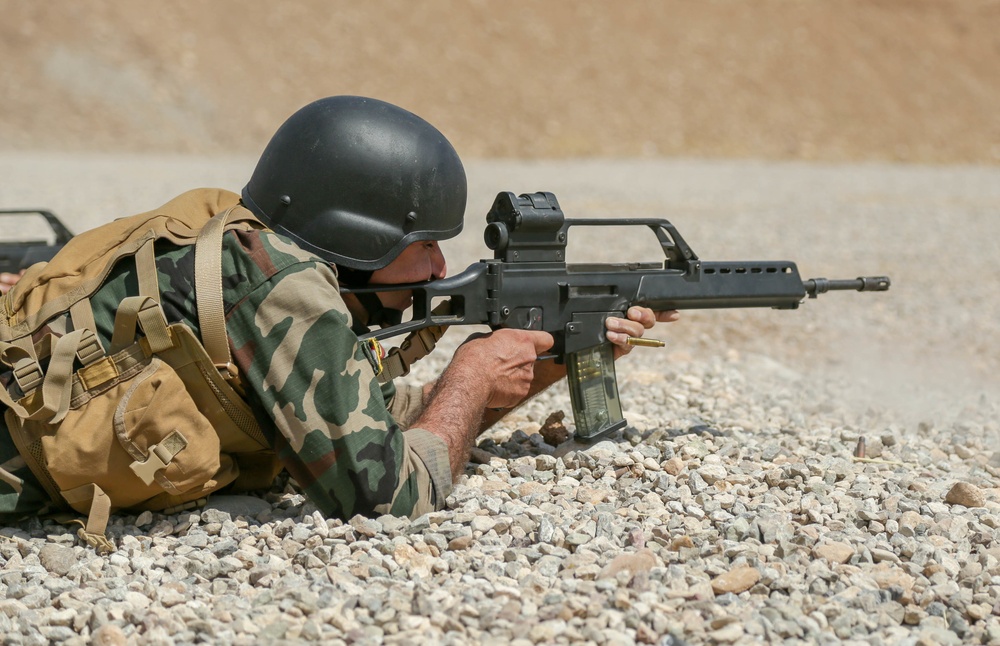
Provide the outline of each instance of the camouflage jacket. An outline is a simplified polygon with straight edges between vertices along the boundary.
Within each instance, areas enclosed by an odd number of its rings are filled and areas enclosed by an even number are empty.
[[[420,405],[419,389],[380,388],[372,366],[352,329],[352,318],[339,292],[335,268],[298,248],[286,238],[269,231],[228,231],[223,240],[223,298],[230,348],[255,417],[286,469],[325,515],[348,518],[356,514],[418,515],[442,505],[451,488],[448,450],[442,439],[423,429],[404,428]],[[194,289],[194,246],[177,247],[162,239],[156,243],[156,259],[163,310],[169,322],[181,322],[199,332]],[[0,479],[0,515],[31,513],[48,500],[17,454],[4,423],[0,419],[0,466],[23,480],[20,493]],[[99,333],[106,345],[110,342],[117,305],[126,296],[139,294],[134,265],[128,258],[117,265],[92,300]]]

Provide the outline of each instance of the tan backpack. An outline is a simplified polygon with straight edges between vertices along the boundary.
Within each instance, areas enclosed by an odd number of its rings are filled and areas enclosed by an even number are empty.
[[[232,193],[205,189],[187,192],[159,209],[119,220],[74,237],[50,263],[32,266],[0,303],[0,373],[10,369],[23,396],[16,399],[0,386],[0,401],[9,408],[4,417],[17,448],[53,501],[89,516],[79,536],[103,553],[115,549],[104,534],[110,514],[116,510],[175,510],[227,485],[243,490],[268,486],[281,467],[242,397],[237,371],[231,361],[223,311],[221,264],[222,235],[228,229],[264,228]],[[184,324],[168,325],[161,309],[153,243],[163,238],[177,245],[195,245],[195,284],[201,339]],[[101,346],[90,301],[118,260],[134,255],[140,295],[123,299],[117,310],[110,347]]]

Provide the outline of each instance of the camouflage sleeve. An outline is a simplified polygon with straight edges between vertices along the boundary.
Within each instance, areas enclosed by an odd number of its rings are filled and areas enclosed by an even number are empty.
[[[340,295],[334,271],[320,262],[301,262],[287,266],[252,291],[227,313],[227,324],[235,360],[246,379],[249,399],[263,421],[272,421],[275,449],[288,470],[324,514],[350,519],[354,514],[415,516],[442,505],[452,486],[447,447],[441,439],[419,428],[404,433],[387,409],[374,372],[350,326],[350,316]]]

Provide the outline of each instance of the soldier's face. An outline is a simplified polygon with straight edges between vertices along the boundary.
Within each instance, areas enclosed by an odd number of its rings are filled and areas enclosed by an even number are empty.
[[[421,241],[410,245],[393,261],[387,267],[374,271],[369,284],[376,285],[381,284],[386,285],[412,283],[444,278],[447,271],[446,262],[439,245],[436,241]],[[384,306],[395,309],[404,310],[412,304],[412,291],[400,291],[398,292],[378,292]]]

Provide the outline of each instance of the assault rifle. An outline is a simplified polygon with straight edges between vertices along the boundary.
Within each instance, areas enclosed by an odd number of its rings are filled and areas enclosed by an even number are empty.
[[[0,216],[18,216],[38,220],[39,216],[51,230],[51,235],[48,240],[43,238],[20,240],[5,239],[10,228],[7,224],[0,225],[0,272],[16,273],[38,262],[49,260],[74,236],[52,212],[45,210],[21,210],[0,210]]]
[[[474,263],[458,275],[432,282],[342,290],[348,292],[412,290],[414,298],[412,319],[365,334],[362,339],[383,339],[433,326],[484,324],[494,328],[514,328],[546,331],[554,335],[553,355],[566,363],[577,439],[591,442],[626,425],[618,395],[611,343],[605,338],[605,319],[624,316],[630,305],[646,306],[656,311],[669,310],[764,307],[795,310],[803,300],[833,290],[887,291],[891,283],[888,277],[861,277],[853,280],[801,279],[795,263],[788,261],[701,261],[672,224],[664,219],[566,219],[553,193],[522,194],[501,191],[488,214],[484,240],[495,258]],[[664,252],[665,261],[612,264],[567,264],[565,256],[569,229],[575,226],[648,226]],[[450,297],[450,313],[435,313],[431,305]]]

